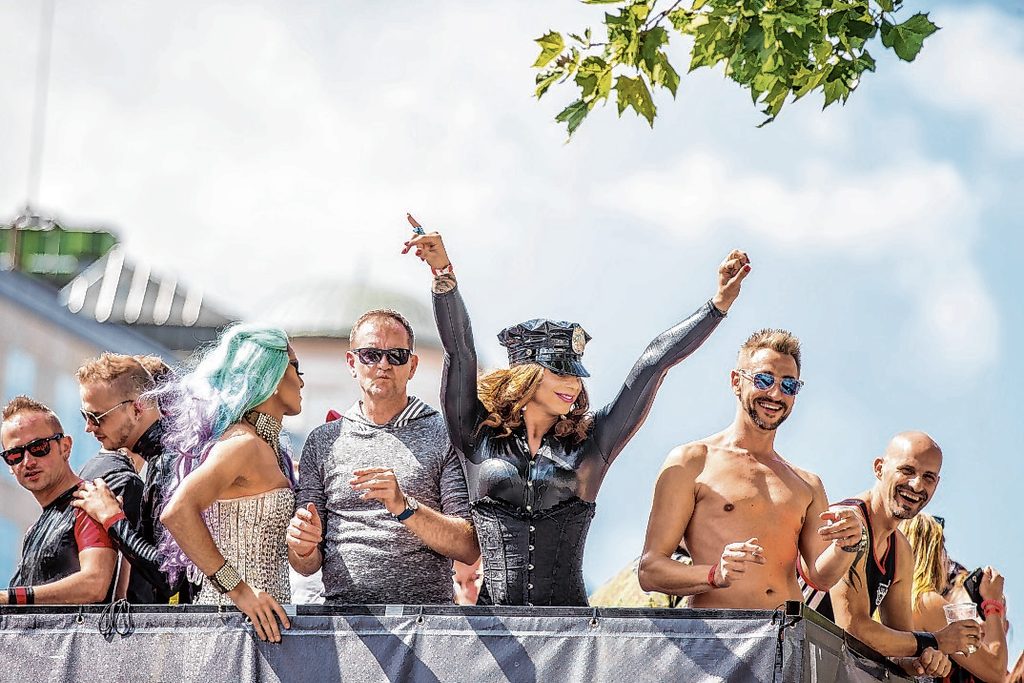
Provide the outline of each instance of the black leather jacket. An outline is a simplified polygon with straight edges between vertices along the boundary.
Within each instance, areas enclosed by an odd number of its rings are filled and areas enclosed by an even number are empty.
[[[165,529],[159,519],[164,503],[164,493],[173,474],[174,458],[164,453],[161,441],[163,433],[162,423],[158,420],[142,435],[132,450],[147,462],[142,496],[141,517],[137,527],[133,527],[127,519],[122,519],[111,525],[108,534],[115,545],[132,566],[127,597],[130,602],[146,604],[167,604],[176,594],[178,603],[190,602],[195,590],[183,575],[173,585],[161,568],[163,557],[159,554],[158,545]]]
[[[725,316],[708,301],[691,316],[654,339],[634,365],[616,399],[595,413],[593,426],[586,440],[577,444],[547,434],[535,458],[531,456],[523,429],[503,439],[495,429],[480,426],[487,413],[477,396],[477,360],[468,313],[457,288],[449,292],[433,295],[435,317],[445,352],[441,399],[452,443],[463,460],[482,554],[486,594],[494,604],[587,605],[582,573],[583,550],[597,494],[609,466],[644,421],[667,370],[699,348]]]
[[[83,514],[70,505],[78,488],[77,484],[43,508],[42,514],[25,535],[21,560],[14,576],[10,581],[10,586],[39,586],[60,580],[81,571],[79,546],[75,534],[76,514]],[[115,587],[113,576],[104,602],[109,601]]]

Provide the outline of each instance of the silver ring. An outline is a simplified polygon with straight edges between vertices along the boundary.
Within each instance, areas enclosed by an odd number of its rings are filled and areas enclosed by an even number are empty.
[[[978,649],[978,647],[970,643],[967,647],[966,655],[969,656],[974,654]]]

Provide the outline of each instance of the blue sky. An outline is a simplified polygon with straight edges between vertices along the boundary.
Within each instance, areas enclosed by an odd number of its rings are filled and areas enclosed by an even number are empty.
[[[672,371],[643,430],[612,468],[600,498],[587,552],[587,580],[595,586],[640,551],[655,473],[670,447],[719,430],[735,410],[726,380],[737,346],[755,327],[787,326],[804,339],[806,389],[776,441],[781,454],[821,475],[833,499],[870,486],[870,463],[895,431],[925,429],[944,447],[947,457],[939,492],[928,511],[946,515],[949,547],[964,565],[993,564],[1006,573],[1012,620],[1024,598],[1024,560],[1012,506],[1022,480],[1019,341],[1024,328],[1017,269],[1024,201],[1024,11],[1010,3],[914,2],[943,27],[910,65],[876,48],[880,73],[868,75],[846,106],[821,111],[819,95],[789,106],[765,129],[748,96],[714,70],[686,75],[675,103],[661,94],[655,129],[629,115],[618,121],[613,106],[595,111],[571,143],[551,118],[572,94],[555,90],[541,102],[531,99],[536,37],[550,28],[569,30],[596,21],[601,10],[571,2],[521,1],[514,3],[179,2],[172,5],[58,3],[45,163],[39,206],[77,224],[99,223],[119,230],[131,251],[196,285],[237,311],[257,313],[255,302],[307,278],[350,278],[356,272],[427,299],[427,278],[416,261],[399,256],[405,210],[445,233],[484,355],[502,361],[493,333],[512,322],[538,315],[579,320],[595,338],[586,352],[594,401],[609,400],[646,341],[712,295],[715,264],[733,246],[748,250],[755,267],[730,317],[695,356]],[[24,205],[38,5],[8,2],[0,8],[0,107],[0,210],[13,214]]]

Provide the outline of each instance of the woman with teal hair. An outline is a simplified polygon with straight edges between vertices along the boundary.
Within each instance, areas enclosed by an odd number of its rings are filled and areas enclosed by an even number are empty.
[[[225,329],[214,346],[193,359],[193,369],[155,392],[166,417],[164,447],[176,455],[176,475],[161,520],[167,531],[161,548],[165,558],[164,569],[174,576],[185,570],[201,587],[195,603],[234,604],[250,618],[261,640],[281,641],[277,617],[286,628],[290,626],[281,604],[291,602],[285,531],[294,509],[294,475],[290,455],[281,434],[282,418],[300,413],[302,380],[297,360],[282,329],[240,324]]]

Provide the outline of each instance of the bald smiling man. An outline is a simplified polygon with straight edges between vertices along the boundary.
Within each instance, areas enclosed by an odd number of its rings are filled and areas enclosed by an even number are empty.
[[[807,604],[883,655],[896,658],[907,672],[916,675],[946,676],[950,667],[947,654],[972,651],[977,646],[980,632],[978,624],[968,620],[953,623],[934,633],[914,632],[911,601],[914,563],[911,545],[897,527],[902,520],[914,518],[933,497],[939,481],[943,457],[942,450],[930,436],[922,432],[910,431],[898,434],[890,441],[884,453],[873,461],[873,471],[876,481],[872,488],[842,502],[857,507],[866,518],[869,538],[868,550],[858,557],[849,575],[825,593],[805,585],[804,593]],[[877,610],[881,621],[872,619]]]

